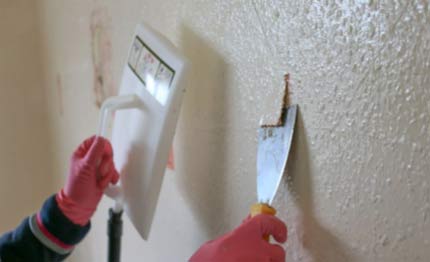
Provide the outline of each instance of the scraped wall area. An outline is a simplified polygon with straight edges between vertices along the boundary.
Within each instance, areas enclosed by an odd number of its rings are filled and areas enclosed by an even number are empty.
[[[142,19],[162,33],[184,52],[191,62],[192,68],[174,143],[175,170],[167,169],[149,241],[142,241],[126,218],[122,252],[124,261],[185,261],[203,242],[234,228],[247,214],[249,206],[255,201],[257,130],[262,117],[268,122],[277,117],[284,89],[283,75],[290,74],[290,102],[299,104],[300,111],[286,178],[274,202],[278,215],[289,225],[289,240],[285,247],[288,261],[342,262],[347,261],[427,262],[430,256],[430,127],[430,12],[428,0],[400,1],[297,1],[271,0],[265,1],[187,0],[67,1],[63,0],[17,1],[0,0],[0,27],[2,32],[0,46],[1,127],[0,176],[3,181],[0,185],[0,208],[12,212],[2,227],[10,227],[42,200],[45,192],[62,185],[70,154],[80,141],[95,132],[99,113],[98,106],[105,97],[116,93],[135,25]],[[106,217],[111,201],[104,199],[95,216],[91,233],[68,261],[106,261]],[[4,201],[18,190],[20,198],[16,202]],[[46,143],[50,149],[47,154],[37,153]],[[24,78],[19,73],[24,67],[29,73]],[[27,202],[28,197],[35,195],[34,202]],[[46,188],[49,179],[54,186]]]

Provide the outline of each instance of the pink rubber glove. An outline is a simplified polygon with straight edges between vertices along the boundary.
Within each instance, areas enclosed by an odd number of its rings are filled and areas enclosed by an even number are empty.
[[[113,152],[112,147],[108,140],[102,137],[93,136],[82,143],[73,154],[70,163],[70,168],[66,184],[62,190],[56,196],[57,202],[64,215],[74,223],[82,226],[87,224],[94,213],[103,195],[105,189],[110,183],[115,184],[119,181],[119,175],[113,163]]]
[[[267,215],[260,215],[246,219],[243,224],[233,231],[215,240],[206,243],[191,257],[190,262],[278,262],[285,262],[285,252],[283,248],[276,244],[271,244],[262,238],[266,235],[272,235],[277,242],[285,243],[287,236],[287,229],[284,223],[275,216]]]

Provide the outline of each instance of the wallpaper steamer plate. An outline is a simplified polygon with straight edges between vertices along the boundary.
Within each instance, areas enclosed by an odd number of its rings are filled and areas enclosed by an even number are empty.
[[[115,207],[110,211],[114,214],[121,214],[123,209],[143,239],[148,239],[168,159],[169,151],[171,147],[185,87],[184,83],[187,66],[186,58],[165,38],[143,23],[138,25],[134,35],[126,64],[123,71],[122,81],[119,91],[119,96],[110,98],[103,103],[98,134],[106,137],[106,131],[112,111],[116,110],[112,132],[112,143],[114,150],[114,162],[120,173],[120,183],[116,186],[110,186],[105,193],[115,200]]]

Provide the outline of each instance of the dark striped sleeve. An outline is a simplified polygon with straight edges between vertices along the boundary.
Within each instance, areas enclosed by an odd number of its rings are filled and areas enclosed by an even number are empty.
[[[24,220],[15,230],[5,234],[0,239],[0,262],[10,262],[30,261],[34,262],[45,261],[63,261],[72,251],[75,245],[79,243],[85,236],[88,232],[90,228],[90,223],[85,226],[81,226],[74,224],[69,220],[64,215],[59,208],[54,195],[45,202],[40,212]]]

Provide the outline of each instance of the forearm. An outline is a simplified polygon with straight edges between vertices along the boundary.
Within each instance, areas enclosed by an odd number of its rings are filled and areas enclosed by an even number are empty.
[[[109,183],[116,184],[120,176],[113,163],[113,151],[109,141],[101,137],[93,136],[82,143],[73,154],[66,184],[58,194],[49,198],[44,204],[40,212],[24,220],[18,228],[6,234],[0,238],[0,262],[46,262],[63,261],[72,251],[75,245],[83,239],[90,229],[90,220]]]
[[[80,226],[73,223],[61,212],[54,196],[51,196],[44,204],[40,212],[24,220],[15,230],[5,234],[0,239],[0,257],[2,262],[7,262],[11,261],[15,262],[24,261],[28,262],[49,261],[63,261],[72,251],[75,245],[82,240],[90,229],[90,224],[84,226]]]

